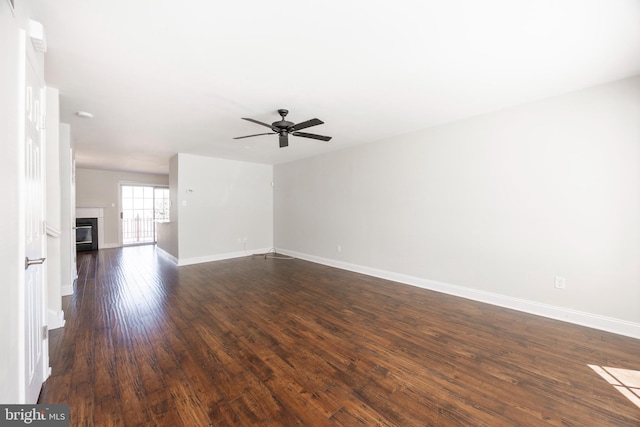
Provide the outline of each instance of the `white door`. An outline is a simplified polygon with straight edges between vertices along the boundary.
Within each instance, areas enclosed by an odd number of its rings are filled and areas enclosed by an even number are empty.
[[[44,216],[45,206],[44,145],[43,141],[44,129],[44,86],[27,54],[25,63],[24,158],[25,173],[24,186],[25,220],[25,264],[24,307],[25,403],[36,403],[42,385],[47,376],[48,366],[48,342],[46,338],[46,323],[45,308],[46,296],[45,245],[46,241]]]

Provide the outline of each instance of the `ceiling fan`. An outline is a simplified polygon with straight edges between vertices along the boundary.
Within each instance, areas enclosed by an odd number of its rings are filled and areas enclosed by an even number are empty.
[[[274,133],[279,134],[279,147],[288,147],[288,138],[289,134],[296,136],[326,141],[331,140],[331,137],[308,133],[298,131],[317,125],[323,124],[324,122],[316,118],[312,119],[297,124],[284,120],[288,113],[288,110],[284,109],[279,109],[277,113],[281,116],[281,120],[273,122],[271,125],[249,118],[241,118],[243,119],[270,128],[273,133],[263,133],[244,136],[233,138],[234,139],[240,139],[263,135],[270,135]]]

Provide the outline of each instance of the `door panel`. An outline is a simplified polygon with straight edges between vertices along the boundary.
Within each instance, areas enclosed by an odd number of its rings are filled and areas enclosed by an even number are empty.
[[[45,208],[44,155],[43,131],[44,118],[44,86],[27,55],[25,70],[25,130],[24,150],[25,168],[24,193],[25,207],[25,275],[24,292],[25,372],[25,403],[36,403],[40,390],[48,369],[48,351],[46,337],[43,329],[46,325],[45,308],[46,265],[44,264],[45,252],[45,225],[44,216]],[[27,264],[27,260],[31,261],[32,265]]]

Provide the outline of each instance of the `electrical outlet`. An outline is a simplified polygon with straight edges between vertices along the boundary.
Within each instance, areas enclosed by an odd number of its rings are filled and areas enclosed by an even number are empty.
[[[555,281],[554,281],[556,290],[557,289],[565,289],[566,287],[566,278],[561,276],[555,276]]]
[[[340,252],[341,252],[342,248],[340,244],[338,244],[337,247],[337,251]]]

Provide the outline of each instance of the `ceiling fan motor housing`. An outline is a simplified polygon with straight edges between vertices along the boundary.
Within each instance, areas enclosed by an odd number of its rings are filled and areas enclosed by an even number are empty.
[[[294,125],[294,123],[289,121],[281,120],[282,121],[277,121],[272,123],[273,127],[277,128],[276,131],[285,131],[290,127]]]

